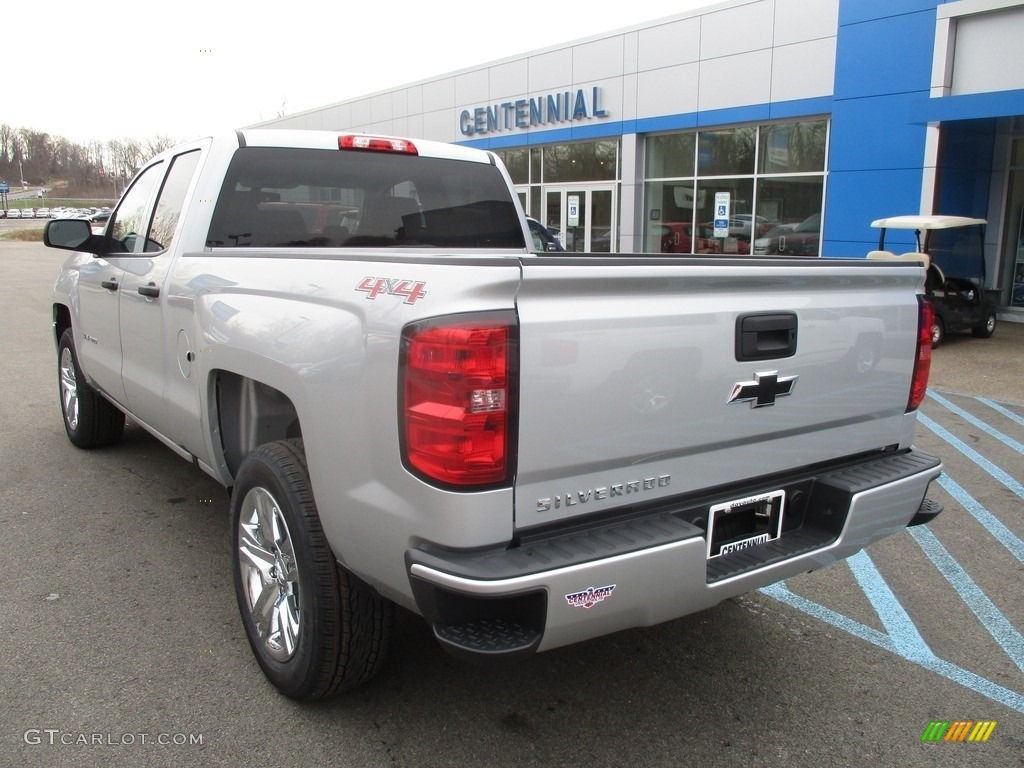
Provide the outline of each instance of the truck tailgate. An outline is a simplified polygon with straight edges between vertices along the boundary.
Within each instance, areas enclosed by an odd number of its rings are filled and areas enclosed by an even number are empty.
[[[903,443],[917,334],[918,312],[916,296],[924,279],[918,265],[818,260],[812,261],[704,260],[586,257],[526,260],[517,304],[520,326],[520,414],[518,466],[515,489],[516,527],[521,530],[671,496],[721,487]]]

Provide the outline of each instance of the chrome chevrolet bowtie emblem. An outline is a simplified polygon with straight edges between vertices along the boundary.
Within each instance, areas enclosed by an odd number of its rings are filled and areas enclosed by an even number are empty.
[[[740,382],[735,384],[728,402],[733,403],[750,402],[752,408],[756,408],[774,405],[777,397],[787,396],[793,393],[798,376],[780,377],[777,371],[755,373],[753,381]]]

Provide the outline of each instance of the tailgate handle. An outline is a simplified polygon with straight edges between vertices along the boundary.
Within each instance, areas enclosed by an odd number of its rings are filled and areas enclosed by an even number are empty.
[[[753,361],[791,357],[796,353],[797,339],[797,317],[794,312],[780,313],[752,314],[738,316],[736,323],[735,353],[737,361]]]

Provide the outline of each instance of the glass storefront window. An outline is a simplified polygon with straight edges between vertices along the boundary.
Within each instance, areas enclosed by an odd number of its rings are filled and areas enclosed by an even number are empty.
[[[760,131],[759,158],[759,172],[767,174],[821,171],[824,167],[826,140],[826,121],[820,120],[763,126]]]
[[[543,183],[548,184],[572,182],[614,180],[618,179],[618,141],[600,141],[593,142],[543,147]]]
[[[651,136],[645,144],[645,209],[644,252],[701,253],[794,253],[819,255],[829,121],[818,119]],[[714,238],[714,215],[715,193],[728,191],[730,198],[728,237]]]
[[[529,149],[524,148],[520,149],[504,150],[497,153],[506,167],[514,184],[529,184],[530,180],[529,171]]]
[[[646,178],[686,177],[694,175],[696,133],[686,133],[651,137],[647,142],[646,159]]]
[[[645,198],[647,202],[644,252],[679,253],[692,253],[690,236],[694,215],[694,181],[674,182],[650,182],[645,185]]]
[[[757,128],[752,125],[727,129],[708,131],[701,131],[699,135],[697,159],[699,176],[720,176],[752,174],[754,170],[756,139]]]

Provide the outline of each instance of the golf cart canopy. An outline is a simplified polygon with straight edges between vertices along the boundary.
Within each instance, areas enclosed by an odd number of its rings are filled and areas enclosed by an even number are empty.
[[[948,274],[960,276],[978,276],[980,285],[984,285],[986,281],[986,268],[984,256],[985,219],[948,215],[905,215],[877,219],[871,222],[872,227],[880,229],[878,252],[885,252],[886,230],[914,231],[917,254],[928,254],[931,263],[936,263]]]
[[[872,228],[916,230],[935,230],[986,224],[987,220],[960,216],[940,215],[905,215],[878,219],[871,223]]]

